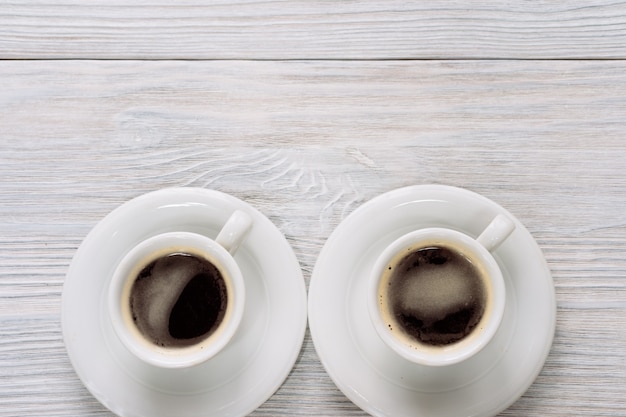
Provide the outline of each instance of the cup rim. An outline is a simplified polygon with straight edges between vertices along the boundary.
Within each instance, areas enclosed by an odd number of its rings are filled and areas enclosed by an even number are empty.
[[[115,333],[124,346],[137,357],[147,363],[162,368],[181,368],[193,366],[209,360],[225,347],[234,336],[242,320],[245,301],[245,289],[243,277],[239,267],[231,254],[219,244],[209,237],[194,232],[167,232],[152,236],[140,242],[128,251],[115,268],[108,289],[108,314]],[[218,329],[206,338],[189,347],[166,348],[157,346],[144,338],[136,328],[129,326],[130,308],[123,305],[122,298],[125,292],[129,291],[134,281],[133,272],[165,253],[175,253],[182,252],[205,258],[220,270],[226,282],[229,299],[226,314]]]
[[[407,360],[418,364],[430,366],[444,366],[456,364],[469,358],[476,354],[490,342],[500,326],[504,312],[506,292],[501,269],[492,254],[476,240],[465,233],[451,229],[436,227],[432,227],[412,231],[396,239],[383,250],[376,260],[369,278],[367,302],[370,319],[379,336],[388,347]],[[440,347],[414,346],[408,346],[395,337],[381,316],[378,299],[378,291],[383,272],[390,261],[403,251],[422,246],[439,243],[443,245],[450,242],[454,242],[455,246],[461,246],[464,253],[470,253],[472,258],[481,261],[480,267],[485,269],[485,276],[489,283],[490,294],[485,314],[487,317],[482,324],[479,333],[475,331],[465,339],[451,345]]]

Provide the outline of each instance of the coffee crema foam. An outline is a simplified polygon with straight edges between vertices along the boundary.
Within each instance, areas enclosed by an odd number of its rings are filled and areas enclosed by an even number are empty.
[[[379,305],[383,318],[392,332],[409,344],[416,344],[434,347],[451,345],[462,340],[472,333],[481,320],[486,308],[488,290],[481,272],[469,258],[452,248],[436,245],[409,250],[406,255],[401,255],[387,267],[379,288]]]
[[[129,302],[133,323],[144,338],[156,345],[167,348],[185,347],[193,345],[207,338],[217,329],[224,318],[228,301],[226,284],[219,270],[210,262],[202,257],[187,253],[170,253],[153,260],[140,270],[130,289]]]

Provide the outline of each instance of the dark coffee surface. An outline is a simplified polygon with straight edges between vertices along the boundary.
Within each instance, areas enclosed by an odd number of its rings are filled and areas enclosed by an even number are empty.
[[[130,300],[130,307],[134,323],[144,336],[155,344],[166,347],[182,347],[191,345],[208,336],[217,328],[223,319],[227,303],[226,285],[220,271],[210,262],[194,255],[183,253],[176,253],[161,257],[151,262],[141,270],[131,289]]]
[[[453,250],[443,247],[427,247],[410,253],[389,270],[388,290],[387,294],[392,317],[390,327],[398,326],[400,331],[419,343],[435,346],[447,345],[460,341],[472,332],[482,317],[485,307],[486,291],[479,272],[467,258]]]

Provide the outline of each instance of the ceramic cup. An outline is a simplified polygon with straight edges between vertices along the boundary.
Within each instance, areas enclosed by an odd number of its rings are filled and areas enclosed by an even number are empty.
[[[215,240],[203,235],[187,232],[169,232],[150,237],[132,248],[122,259],[113,274],[108,293],[108,308],[111,321],[116,334],[127,349],[144,362],[163,368],[182,368],[194,366],[213,357],[227,345],[237,330],[242,318],[245,301],[245,289],[242,274],[233,256],[252,227],[252,218],[243,211],[237,210],[229,218]]]
[[[504,215],[497,215],[476,239],[458,231],[444,228],[427,228],[414,231],[399,238],[386,247],[375,262],[368,284],[368,308],[371,321],[382,340],[395,352],[411,362],[429,366],[440,366],[451,365],[466,360],[481,350],[494,336],[501,322],[504,313],[506,293],[502,272],[491,253],[511,234],[515,227],[514,222]]]

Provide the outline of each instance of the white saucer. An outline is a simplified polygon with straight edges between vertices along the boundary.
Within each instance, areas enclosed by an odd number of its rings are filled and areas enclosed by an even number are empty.
[[[73,258],[63,289],[62,310],[63,336],[71,362],[84,385],[102,403],[119,416],[243,416],[253,411],[270,397],[285,380],[296,360],[303,342],[306,325],[306,290],[300,266],[290,246],[278,229],[262,214],[241,200],[216,191],[194,188],[173,188],[150,193],[127,202],[109,214],[88,234]],[[235,256],[243,274],[246,286],[246,306],[240,329],[228,346],[216,356],[203,364],[186,370],[157,368],[140,361],[130,354],[114,335],[106,310],[106,290],[113,270],[123,255],[132,247],[149,236],[170,231],[189,231],[203,234],[214,238],[235,208],[244,210],[254,218],[253,228]]]
[[[403,188],[382,195],[361,206],[345,219],[332,234],[323,248],[314,269],[309,289],[309,325],[316,350],[326,370],[340,390],[359,407],[374,416],[420,416],[437,417],[460,416],[492,416],[507,408],[525,392],[540,372],[550,349],[555,329],[556,304],[552,277],[539,247],[524,226],[502,207],[484,197],[466,190],[445,186],[429,185]],[[445,367],[431,368],[411,363],[397,355],[381,341],[369,320],[366,302],[368,271],[384,247],[400,236],[412,230],[434,226],[453,228],[476,237],[498,213],[505,213],[516,221],[516,231],[493,253],[503,272],[507,289],[506,311],[500,329],[492,341],[477,355],[462,363]]]

